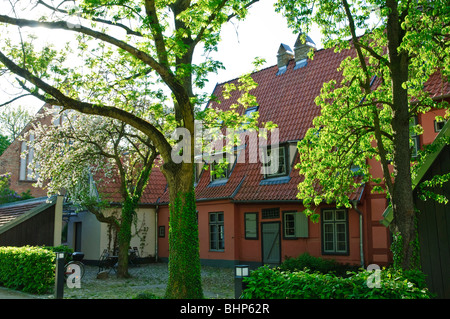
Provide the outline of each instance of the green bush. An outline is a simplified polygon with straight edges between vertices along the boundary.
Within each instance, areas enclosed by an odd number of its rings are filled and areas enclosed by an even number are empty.
[[[431,297],[426,289],[421,289],[411,282],[406,279],[401,273],[391,270],[384,270],[379,271],[379,285],[370,288],[370,283],[374,283],[373,279],[378,273],[365,271],[353,272],[352,275],[346,278],[337,276],[331,273],[322,274],[318,272],[302,271],[293,272],[287,271],[283,271],[278,268],[270,268],[265,266],[257,269],[251,273],[251,275],[244,280],[247,286],[242,295],[243,299],[427,299]]]
[[[303,254],[295,258],[287,257],[284,262],[280,266],[281,270],[293,272],[297,271],[301,271],[307,269],[313,272],[328,273],[333,273],[339,276],[347,276],[347,271],[357,271],[359,267],[354,265],[344,264],[339,263],[332,259],[325,259],[318,257],[314,257],[307,253],[303,253]]]
[[[48,292],[54,285],[55,269],[55,253],[41,247],[23,246],[25,247],[0,247],[0,285],[10,288],[30,293],[36,293],[40,294]]]

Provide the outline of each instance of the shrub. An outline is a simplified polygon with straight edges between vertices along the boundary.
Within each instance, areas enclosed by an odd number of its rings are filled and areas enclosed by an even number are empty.
[[[390,270],[385,270],[380,271],[380,286],[371,288],[366,284],[372,280],[370,276],[375,274],[364,270],[358,272],[354,272],[350,277],[345,278],[337,276],[331,273],[322,274],[318,272],[302,271],[292,272],[275,269],[264,266],[252,272],[250,277],[243,279],[247,286],[243,293],[242,298],[247,299],[417,299],[427,299],[431,297],[426,289],[421,289],[408,280],[400,273]]]
[[[12,202],[29,199],[33,198],[31,195],[30,191],[24,192],[23,191],[21,195],[18,194],[14,191],[10,189],[11,179],[11,175],[12,174],[8,173],[6,174],[0,175],[0,205]]]
[[[328,273],[333,273],[339,276],[346,276],[348,271],[357,271],[359,267],[354,265],[344,264],[339,263],[332,259],[325,259],[318,257],[314,257],[307,253],[304,253],[299,256],[295,258],[287,257],[284,262],[280,266],[281,270],[293,272],[308,269],[313,272]]]
[[[26,292],[39,294],[48,292],[50,288],[54,285],[55,269],[55,255],[52,251],[39,247],[23,246],[25,247],[0,247],[0,285],[10,288]]]

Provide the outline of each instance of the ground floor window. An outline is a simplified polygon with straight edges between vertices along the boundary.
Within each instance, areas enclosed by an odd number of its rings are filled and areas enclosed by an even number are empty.
[[[343,209],[323,209],[321,221],[322,221],[322,248],[324,254],[348,254],[349,250],[348,217],[347,210]]]
[[[213,212],[209,214],[209,224],[210,246],[210,250],[215,251],[224,251],[224,216],[223,212]]]
[[[256,212],[248,212],[250,213],[245,213],[245,239],[258,239],[258,213]]]

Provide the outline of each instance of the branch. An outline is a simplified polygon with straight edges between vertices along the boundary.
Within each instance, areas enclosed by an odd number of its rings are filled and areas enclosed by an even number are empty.
[[[146,0],[145,5],[146,13],[150,20],[151,31],[154,39],[156,49],[159,62],[163,65],[168,66],[167,52],[163,34],[162,33],[162,28],[157,15],[156,6],[154,0]]]
[[[14,102],[15,101],[23,97],[30,96],[32,96],[32,94],[30,93],[26,94],[23,94],[12,99],[8,101],[1,104],[0,103],[0,107],[7,105]]]
[[[48,84],[25,69],[20,67],[7,57],[0,51],[0,62],[3,64],[14,73],[25,79],[56,99],[51,102],[57,102],[52,105],[58,105],[63,107],[66,109],[72,109],[83,113],[104,116],[116,119],[126,123],[147,135],[161,153],[166,162],[171,162],[171,147],[162,133],[158,130],[150,123],[124,110],[109,106],[97,105],[85,102],[82,102],[66,96],[56,88]]]
[[[185,92],[185,91],[174,75],[167,66],[159,63],[151,56],[145,52],[140,50],[129,44],[105,33],[93,30],[83,26],[73,27],[69,27],[67,23],[63,21],[53,22],[41,22],[33,20],[11,18],[11,17],[4,15],[0,15],[0,23],[4,23],[14,25],[21,27],[34,27],[32,28],[42,27],[52,29],[60,29],[79,33],[87,35],[99,40],[106,42],[124,50],[139,60],[153,68],[158,73],[174,94],[179,101],[185,101],[189,100],[189,96]]]
[[[117,23],[107,20],[94,17],[91,17],[92,21],[103,23],[105,24],[119,27],[125,30],[127,34],[143,37],[143,34],[137,31],[135,31],[125,25],[121,23]],[[53,7],[41,0],[40,0],[36,3],[42,5],[53,11],[62,13],[69,14],[67,10],[65,10]]]

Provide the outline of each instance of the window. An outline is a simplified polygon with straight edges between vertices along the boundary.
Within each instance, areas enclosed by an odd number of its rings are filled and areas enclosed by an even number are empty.
[[[410,126],[410,136],[413,144],[412,145],[411,156],[412,158],[416,158],[418,156],[418,152],[420,148],[420,138],[418,134],[414,131],[414,127],[418,125],[418,120],[417,116],[415,116],[410,119],[409,128]]]
[[[210,164],[211,174],[210,172],[211,181],[226,181],[230,175],[237,160],[238,152],[237,147],[230,153],[225,153],[216,154],[214,161]],[[227,162],[225,161],[230,161],[226,164],[223,164]]]
[[[348,226],[347,211],[344,209],[324,209],[322,212],[322,248],[324,254],[348,254],[349,250],[348,249],[349,244],[348,241]]]
[[[283,236],[285,239],[289,239],[304,238],[308,237],[308,218],[305,213],[301,212],[293,211],[283,212]]]
[[[158,232],[158,236],[161,238],[164,238],[165,236],[165,226],[159,226]]]
[[[258,110],[258,106],[254,106],[256,107],[251,107],[245,110],[244,114],[249,117],[250,117],[254,116],[251,114],[255,112]]]
[[[254,212],[255,213],[251,212],[250,213],[246,213],[244,214],[245,218],[245,239],[258,239],[258,213]]]
[[[210,251],[224,251],[224,216],[223,212],[214,212],[209,214],[209,222],[210,244]]]
[[[34,153],[34,149],[33,148],[28,146],[28,142],[26,141],[22,141],[21,147],[20,168],[19,175],[19,179],[22,181],[35,181],[35,178],[33,176],[33,172],[29,167],[33,160]],[[34,135],[30,133],[29,137],[29,141],[32,142],[34,141]]]
[[[286,166],[287,160],[287,156],[286,147],[281,146],[274,148],[268,148],[264,156],[267,156],[263,164],[263,170],[265,178],[267,178],[288,175],[287,164]],[[276,160],[273,164],[272,160]]]
[[[434,128],[436,133],[440,132],[446,123],[446,121],[444,120],[434,120]]]
[[[262,219],[272,219],[279,218],[280,216],[280,209],[278,208],[271,208],[269,209],[263,209],[262,212]]]
[[[221,164],[221,165],[215,162],[214,161],[211,165],[211,181],[219,180],[223,180],[228,178],[230,173],[230,163],[226,164],[227,165]]]

